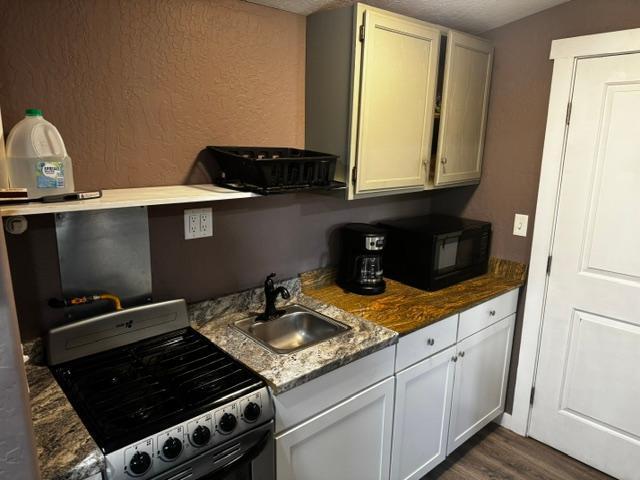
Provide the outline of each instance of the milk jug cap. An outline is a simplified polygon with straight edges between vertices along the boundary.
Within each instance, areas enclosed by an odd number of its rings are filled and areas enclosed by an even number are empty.
[[[26,116],[34,117],[35,116],[42,116],[43,114],[42,110],[38,109],[30,108],[25,111]]]

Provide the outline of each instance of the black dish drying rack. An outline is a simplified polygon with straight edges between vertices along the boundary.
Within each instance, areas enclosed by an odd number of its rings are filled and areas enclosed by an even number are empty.
[[[337,156],[313,151],[284,147],[259,147],[207,146],[208,151],[213,155],[219,170],[211,173],[216,184],[229,188],[242,191],[249,191],[261,194],[268,194],[315,190],[328,190],[344,188],[345,184],[333,180],[336,168]]]

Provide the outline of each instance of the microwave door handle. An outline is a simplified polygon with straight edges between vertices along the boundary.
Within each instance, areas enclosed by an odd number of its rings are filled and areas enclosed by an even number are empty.
[[[204,477],[202,477],[198,480],[214,480],[220,478],[224,478],[225,475],[229,473],[234,469],[240,466],[251,462],[260,455],[272,435],[271,429],[270,431],[265,432],[258,442],[251,447],[240,456],[234,459],[220,468]]]

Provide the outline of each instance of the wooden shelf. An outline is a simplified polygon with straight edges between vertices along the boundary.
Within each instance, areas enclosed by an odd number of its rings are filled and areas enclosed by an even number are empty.
[[[255,193],[241,192],[212,185],[183,185],[181,186],[166,186],[103,190],[103,195],[99,199],[51,203],[34,202],[6,204],[0,204],[0,216],[28,215],[80,211],[110,209],[143,206],[204,202],[212,202],[261,196]]]

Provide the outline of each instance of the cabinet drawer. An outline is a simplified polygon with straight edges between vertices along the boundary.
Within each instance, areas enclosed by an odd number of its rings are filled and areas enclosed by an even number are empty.
[[[517,308],[518,295],[519,289],[516,289],[479,305],[461,313],[460,318],[458,334],[458,341],[468,337],[473,334],[516,312]]]
[[[400,338],[397,349],[395,372],[398,372],[419,361],[452,345],[456,342],[456,338],[458,323],[458,315],[456,314],[410,334]]]
[[[274,401],[276,409],[276,433],[279,433],[305,420],[384,379],[393,375],[394,358],[396,349],[394,345],[383,349],[318,377],[306,383],[275,396]]]

